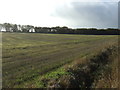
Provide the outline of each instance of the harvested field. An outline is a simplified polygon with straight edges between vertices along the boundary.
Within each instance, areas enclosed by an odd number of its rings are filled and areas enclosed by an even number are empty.
[[[2,55],[3,83],[3,87],[7,88],[8,86],[9,88],[16,87],[29,87],[29,86],[33,87],[37,87],[37,85],[32,86],[31,83],[31,82],[35,80],[35,78],[40,77],[45,74],[49,72],[59,68],[74,61],[79,59],[80,58],[90,56],[101,50],[109,45],[111,45],[117,42],[118,40],[118,36],[116,35],[76,35],[68,34],[70,35],[64,34],[50,34],[30,33],[3,33],[2,36]]]

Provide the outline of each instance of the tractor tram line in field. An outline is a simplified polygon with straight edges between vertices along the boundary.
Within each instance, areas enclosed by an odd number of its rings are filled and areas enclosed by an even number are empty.
[[[22,34],[18,33],[3,33],[3,52],[2,50],[3,56],[3,87],[16,87],[22,85],[24,86],[24,83],[33,80],[33,79],[42,75],[46,73],[54,70],[79,58],[85,57],[86,55],[90,55],[96,53],[96,52],[110,44],[117,42],[118,37],[115,35],[109,35],[107,36],[103,35],[97,36],[99,35],[68,35],[62,34],[64,35],[54,34],[38,34],[32,33],[26,34],[28,33]]]

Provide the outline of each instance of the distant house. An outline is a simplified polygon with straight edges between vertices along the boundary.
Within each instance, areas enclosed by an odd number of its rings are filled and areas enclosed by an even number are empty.
[[[5,26],[4,28],[1,24],[0,27],[0,31],[5,32],[6,31]]]
[[[58,30],[54,29],[51,29],[51,32],[56,32]]]
[[[18,32],[19,31],[23,32],[22,31],[22,29],[20,25],[17,25]]]
[[[36,29],[32,28],[28,31],[31,32],[35,32],[35,30]]]

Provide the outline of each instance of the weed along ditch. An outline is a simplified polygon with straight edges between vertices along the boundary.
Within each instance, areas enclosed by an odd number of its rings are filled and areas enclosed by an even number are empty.
[[[66,73],[69,73],[66,75],[64,75],[59,78],[60,79],[55,80],[55,79],[50,81],[48,85],[48,88],[94,88],[95,82],[95,81],[99,80],[103,73],[105,73],[107,69],[113,70],[109,68],[109,64],[113,62],[112,60],[116,57],[118,56],[118,47],[116,46],[112,46],[105,49],[105,50],[100,52],[96,55],[92,57],[91,57],[89,62],[83,65],[79,64],[81,65],[77,65],[77,67],[74,67],[74,66],[70,68],[66,69]]]

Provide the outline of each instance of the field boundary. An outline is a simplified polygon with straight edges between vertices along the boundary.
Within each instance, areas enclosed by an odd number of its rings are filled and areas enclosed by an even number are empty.
[[[110,47],[109,47],[105,49],[105,50],[100,53],[99,53],[95,56],[93,56],[90,60],[90,62],[84,65],[80,65],[82,64],[78,65],[78,67],[76,68],[72,67],[67,69],[66,72],[70,73],[68,75],[64,75],[57,80],[51,80],[48,84],[48,88],[94,88],[95,83],[93,83],[101,78],[99,77],[103,74],[101,73],[104,73],[110,62],[111,63],[112,61],[118,53],[117,52],[118,48],[114,46]]]

